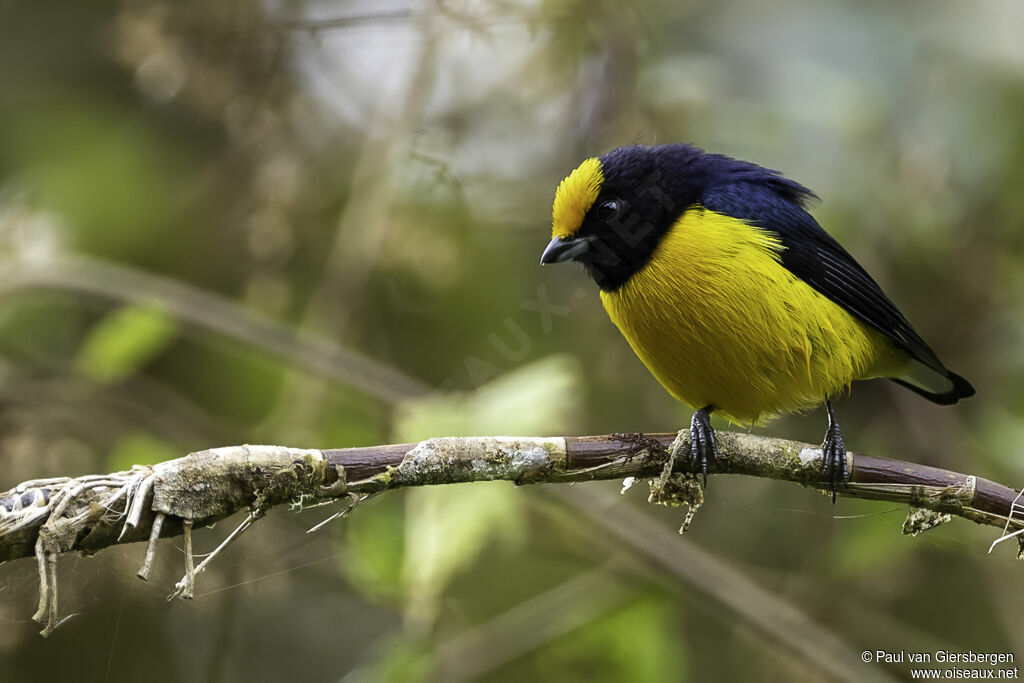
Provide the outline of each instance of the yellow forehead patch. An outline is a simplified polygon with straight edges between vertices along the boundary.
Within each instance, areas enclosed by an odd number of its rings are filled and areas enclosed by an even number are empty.
[[[599,195],[604,178],[600,162],[597,158],[590,158],[581,163],[572,173],[561,182],[556,191],[552,213],[552,237],[567,238],[579,231],[585,216]]]

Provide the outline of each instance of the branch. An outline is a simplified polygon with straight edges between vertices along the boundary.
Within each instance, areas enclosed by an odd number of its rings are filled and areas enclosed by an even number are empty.
[[[351,499],[348,505],[326,521],[347,515],[360,501],[395,488],[505,479],[518,484],[559,483],[626,478],[651,479],[652,502],[690,505],[687,524],[704,497],[686,463],[667,458],[673,434],[618,434],[607,436],[567,437],[456,437],[431,439],[417,443],[325,450],[247,445],[205,450],[181,458],[112,474],[27,481],[0,496],[0,562],[35,555],[40,571],[40,606],[35,618],[46,624],[45,635],[57,625],[56,560],[60,553],[75,550],[89,554],[115,544],[149,540],[140,578],[147,579],[159,538],[182,534],[185,538],[186,571],[173,596],[191,597],[195,578],[221,550],[269,509],[284,502],[298,508],[342,498]],[[1024,529],[1018,490],[971,475],[868,455],[848,453],[851,482],[839,488],[840,495],[905,503],[912,508],[902,531],[913,535],[956,516],[1003,528],[1005,538]],[[711,471],[718,474],[741,474],[788,481],[818,489],[821,449],[808,444],[742,433],[719,432],[720,457]],[[244,509],[249,512],[237,529],[199,565],[192,566],[191,529],[221,520]]]
[[[122,265],[83,256],[61,255],[39,265],[24,263],[6,264],[0,275],[0,298],[17,291],[43,289],[61,290],[125,302],[143,302],[161,306],[178,320],[192,326],[213,331],[243,343],[252,345],[314,375],[326,377],[356,387],[368,395],[390,403],[429,393],[431,387],[363,355],[341,347],[326,338],[299,331],[225,298],[178,281]]]

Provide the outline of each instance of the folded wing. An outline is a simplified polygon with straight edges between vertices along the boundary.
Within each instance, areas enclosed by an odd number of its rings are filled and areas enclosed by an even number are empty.
[[[883,334],[899,348],[906,350],[913,359],[910,370],[904,375],[893,380],[937,403],[949,405],[974,394],[974,390],[966,380],[948,370],[871,277],[841,245],[825,231],[803,207],[803,202],[814,195],[800,185],[769,171],[760,169],[760,177],[751,172],[731,183],[723,184],[709,189],[701,200],[705,208],[741,219],[778,235],[784,247],[780,255],[783,267],[860,320]]]

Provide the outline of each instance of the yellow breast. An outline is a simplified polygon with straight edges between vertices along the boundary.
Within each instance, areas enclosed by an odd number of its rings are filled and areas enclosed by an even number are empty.
[[[733,422],[749,425],[773,415],[811,408],[857,379],[900,374],[908,358],[878,333],[783,268],[779,256],[783,244],[772,234],[734,218],[693,206],[671,227],[647,265],[617,291],[601,293],[605,310],[641,360],[672,395],[695,409],[710,405]]]

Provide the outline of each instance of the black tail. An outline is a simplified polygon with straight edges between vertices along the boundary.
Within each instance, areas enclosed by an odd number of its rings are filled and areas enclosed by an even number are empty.
[[[961,399],[970,397],[975,394],[975,389],[966,379],[944,368],[942,372],[915,360],[913,369],[899,378],[889,378],[896,383],[909,389],[935,403],[942,405],[954,405]]]

